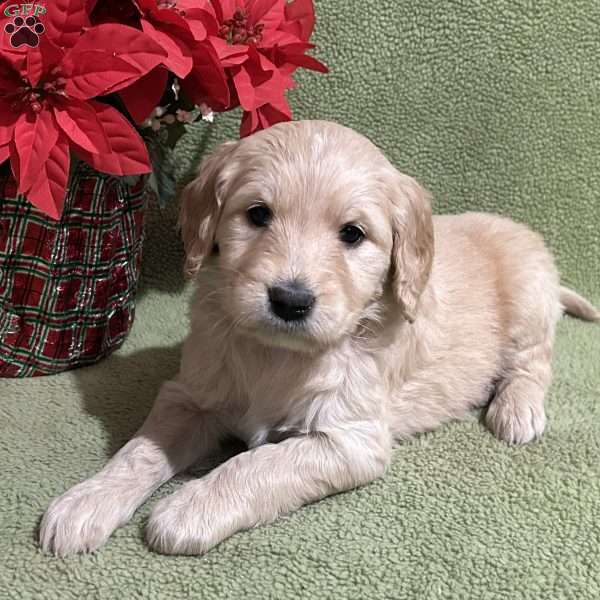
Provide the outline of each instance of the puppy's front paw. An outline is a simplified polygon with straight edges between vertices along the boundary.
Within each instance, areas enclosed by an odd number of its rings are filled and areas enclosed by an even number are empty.
[[[220,506],[212,505],[208,487],[200,480],[185,485],[176,493],[159,501],[153,510],[148,523],[146,537],[149,546],[156,551],[163,554],[188,555],[199,555],[203,554],[233,533],[236,529],[231,519],[227,518],[225,503]]]
[[[127,512],[116,491],[107,489],[94,480],[89,480],[75,486],[52,502],[44,515],[40,528],[40,545],[44,551],[62,557],[75,553],[93,551],[103,545],[114,530],[128,520],[131,515]]]
[[[543,392],[535,383],[522,380],[513,381],[493,399],[487,411],[486,420],[487,425],[498,438],[510,444],[523,444],[540,438],[545,428],[546,420],[543,399]]]

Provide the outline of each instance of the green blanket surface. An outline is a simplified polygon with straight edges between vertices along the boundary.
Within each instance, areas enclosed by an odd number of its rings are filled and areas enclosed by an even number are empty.
[[[38,380],[0,380],[0,599],[140,598],[259,599],[469,598],[594,599],[600,598],[600,327],[565,318],[560,324],[555,356],[555,380],[548,400],[549,428],[542,442],[512,449],[492,438],[475,416],[467,423],[453,424],[399,447],[387,476],[373,485],[321,501],[269,526],[238,534],[203,557],[163,557],[150,552],[143,542],[143,529],[151,504],[183,483],[185,475],[166,485],[95,555],[56,559],[40,553],[35,536],[38,520],[52,498],[96,471],[142,422],[162,381],[176,373],[189,290],[181,275],[182,253],[175,229],[175,206],[163,212],[150,211],[143,280],[135,326],[126,344],[116,355],[93,367]],[[485,0],[459,1],[323,0],[317,3],[319,56],[332,67],[329,77],[303,73],[292,97],[296,118],[333,119],[358,129],[379,144],[398,167],[418,178],[432,191],[437,213],[481,209],[514,216],[542,232],[556,255],[564,280],[600,305],[600,68],[600,4],[594,0],[573,2]],[[182,179],[193,162],[219,141],[236,135],[238,113],[220,117],[214,127],[197,126],[179,148]]]

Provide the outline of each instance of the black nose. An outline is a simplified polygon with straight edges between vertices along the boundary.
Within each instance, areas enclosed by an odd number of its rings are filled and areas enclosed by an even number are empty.
[[[305,319],[310,312],[315,302],[315,297],[313,293],[303,285],[294,281],[279,284],[269,288],[268,292],[272,312],[285,321],[293,321]]]

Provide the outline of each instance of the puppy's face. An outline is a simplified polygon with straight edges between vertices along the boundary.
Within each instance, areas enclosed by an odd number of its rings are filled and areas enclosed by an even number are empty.
[[[410,318],[429,271],[431,256],[420,256],[416,237],[427,236],[425,255],[432,244],[427,200],[415,182],[395,171],[371,142],[348,129],[329,123],[308,121],[278,125],[235,144],[225,145],[203,164],[198,179],[185,190],[182,223],[190,270],[195,272],[208,253],[216,252],[211,261],[218,273],[222,309],[237,331],[271,345],[309,351],[330,346],[359,329],[361,322],[373,315],[388,283],[399,289],[396,295],[400,307]],[[402,232],[403,224],[425,230],[417,232]],[[416,262],[407,269],[420,272],[412,276],[400,261]],[[419,223],[407,213],[424,213]],[[406,244],[416,246],[407,252]]]

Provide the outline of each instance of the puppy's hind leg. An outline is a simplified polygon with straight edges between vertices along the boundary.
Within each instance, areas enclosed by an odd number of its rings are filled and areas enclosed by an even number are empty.
[[[562,313],[559,278],[551,255],[545,247],[541,238],[535,234],[521,231],[518,236],[520,253],[507,255],[503,253],[505,263],[500,271],[502,276],[498,291],[499,303],[505,324],[504,330],[505,340],[503,366],[495,396],[490,403],[486,417],[487,425],[498,438],[510,444],[524,444],[542,436],[546,423],[544,397],[551,383],[552,373],[551,364],[556,325]]]
[[[545,429],[546,420],[544,404],[544,398],[551,381],[551,360],[553,336],[553,326],[551,331],[546,333],[540,340],[516,350],[506,371],[498,384],[495,395],[488,408],[486,418],[487,425],[498,438],[510,444],[524,444],[540,437]]]

